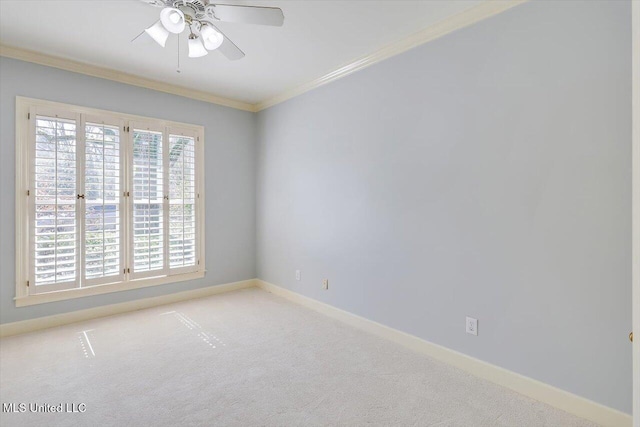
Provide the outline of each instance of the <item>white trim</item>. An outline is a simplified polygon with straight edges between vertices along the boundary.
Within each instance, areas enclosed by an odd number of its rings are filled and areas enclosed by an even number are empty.
[[[314,310],[364,331],[389,340],[413,350],[454,366],[474,375],[490,381],[557,408],[607,427],[631,427],[631,416],[622,412],[597,403],[544,383],[422,339],[417,337],[356,315],[267,282],[257,279],[255,284],[262,289]]]
[[[640,1],[634,0],[632,4],[632,109],[632,190],[633,194],[632,211],[632,304],[633,319],[632,324],[634,333],[633,354],[633,401],[634,427],[640,427]]]
[[[79,288],[75,288],[35,294],[15,298],[15,303],[16,307],[21,307],[52,302],[102,294],[135,289],[172,283],[176,283],[186,281],[198,279],[205,277],[205,271],[190,273],[169,275],[165,276],[140,278],[117,283],[107,283]]]
[[[411,335],[307,297],[259,279],[251,279],[237,282],[136,300],[88,309],[0,325],[0,337],[11,336],[93,319],[179,302],[252,287],[257,287],[343,322],[351,326],[394,342],[408,348],[459,368],[469,373],[508,388],[532,398],[607,427],[628,427],[632,425],[632,416],[552,386]]]
[[[355,59],[311,81],[286,90],[274,96],[254,104],[218,96],[208,92],[183,87],[121,72],[106,68],[8,45],[0,44],[0,55],[11,58],[70,71],[141,87],[246,111],[257,112],[282,102],[394,56],[455,31],[501,13],[528,0],[486,0],[478,5],[440,21],[406,38],[386,46],[370,54]]]
[[[10,323],[0,324],[0,337],[4,337],[31,332],[83,321],[154,307],[193,299],[207,297],[212,295],[254,287],[256,279],[250,279],[226,284],[210,286],[203,288],[141,299],[76,311]]]
[[[64,111],[96,116],[118,117],[130,121],[152,121],[155,123],[160,123],[165,126],[190,129],[199,132],[200,136],[204,134],[204,126],[181,122],[167,120],[150,117],[112,111],[63,103],[41,99],[20,96],[16,96],[16,114],[23,113],[24,120],[26,120],[26,115],[29,111],[28,108],[19,112],[19,107],[37,106],[38,107],[47,107],[53,109],[63,109]],[[16,126],[16,133],[20,128]],[[21,123],[15,123],[18,125]]]
[[[15,245],[16,254],[27,254],[30,246],[29,236],[31,235],[29,231],[31,218],[29,214],[31,210],[29,204],[24,202],[24,198],[29,187],[30,177],[27,168],[19,166],[27,164],[29,157],[27,140],[30,139],[28,114],[30,113],[30,108],[28,104],[24,103],[16,102],[16,119],[15,123],[16,143],[15,157],[16,171],[15,178],[16,182],[15,201],[15,228],[16,232]],[[23,256],[15,256],[15,262],[16,282],[22,279],[26,280],[30,275],[29,265],[25,260]],[[20,286],[16,283],[16,299],[28,296],[28,288],[22,284]]]
[[[311,81],[284,91],[277,95],[262,101],[254,105],[256,111],[260,111],[302,94],[316,88],[358,71],[421,45],[439,38],[459,29],[466,27],[503,12],[529,0],[498,0],[494,1],[485,1],[471,8],[440,21],[404,39],[386,46],[372,53],[356,59]]]
[[[56,68],[136,86],[215,104],[246,111],[254,112],[255,110],[252,104],[237,100],[222,97],[206,92],[150,79],[99,66],[29,50],[0,43],[0,56],[11,58]]]

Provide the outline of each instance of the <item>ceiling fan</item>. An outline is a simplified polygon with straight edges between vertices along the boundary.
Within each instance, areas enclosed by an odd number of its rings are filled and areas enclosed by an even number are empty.
[[[144,31],[163,48],[170,34],[179,34],[188,29],[190,33],[188,37],[188,56],[192,58],[205,56],[210,51],[218,49],[224,56],[231,60],[237,60],[242,58],[246,55],[227,37],[216,27],[215,22],[229,22],[276,26],[283,26],[284,16],[281,8],[269,7],[245,6],[213,3],[209,0],[140,0],[148,4],[161,8],[160,19]]]

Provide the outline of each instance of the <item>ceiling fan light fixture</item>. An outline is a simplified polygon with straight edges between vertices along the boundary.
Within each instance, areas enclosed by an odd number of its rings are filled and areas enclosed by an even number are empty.
[[[188,28],[191,35],[188,41],[188,51],[189,57],[200,57],[206,55],[208,51],[217,50],[228,59],[234,61],[245,57],[245,53],[217,28],[217,22],[223,22],[253,24],[280,27],[284,22],[284,15],[281,8],[275,7],[251,6],[244,4],[231,4],[217,3],[217,0],[140,0],[160,9],[160,25],[155,25],[146,30],[149,35],[164,48],[167,38],[167,33],[180,34]],[[135,41],[144,31],[134,38]],[[178,39],[178,50],[181,45]]]
[[[173,24],[177,24],[180,22],[181,18],[179,13],[173,11],[169,14],[169,18],[168,18]]]
[[[160,14],[160,20],[165,29],[169,32],[176,34],[183,32],[186,24],[185,19],[183,12],[178,9],[174,8],[167,7],[162,10]]]
[[[162,47],[164,48],[168,37],[169,33],[164,26],[160,19],[152,26],[146,29],[145,28],[145,32],[155,41]]]
[[[208,54],[208,52],[205,48],[200,38],[192,34],[189,36],[188,45],[188,56],[191,58],[195,58],[204,56]]]
[[[201,27],[201,34],[205,48],[208,50],[214,50],[218,48],[222,43],[225,37],[213,27],[206,24]]]

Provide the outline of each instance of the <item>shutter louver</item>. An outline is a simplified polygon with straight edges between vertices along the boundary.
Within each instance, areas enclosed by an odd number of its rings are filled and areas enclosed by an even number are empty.
[[[78,222],[76,206],[77,196],[76,120],[37,115],[35,121],[34,179],[34,209],[32,237],[34,246],[33,267],[34,286],[53,290],[75,287],[78,270]]]
[[[121,258],[121,158],[120,127],[111,125],[85,123],[85,132],[84,227],[84,273],[87,284],[117,280],[122,271]]]
[[[27,119],[17,128],[16,143],[16,305],[21,306],[160,284],[202,278],[205,273],[203,232],[204,186],[202,159],[203,127],[152,119],[139,120],[134,116],[24,98],[17,101],[18,117]]]
[[[195,141],[193,137],[170,135],[169,140],[169,251],[169,265],[171,269],[196,266],[196,241],[195,237],[196,229],[195,213],[196,209],[195,178]]]
[[[133,198],[133,267],[134,273],[150,272],[164,269],[165,265],[164,254],[164,198],[163,175],[163,132],[141,130],[133,128],[133,156],[132,160]]]

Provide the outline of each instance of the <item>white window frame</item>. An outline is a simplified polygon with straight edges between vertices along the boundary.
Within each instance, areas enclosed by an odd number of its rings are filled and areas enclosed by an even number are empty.
[[[203,278],[206,271],[205,261],[204,126],[195,125],[151,118],[23,97],[16,97],[16,290],[15,303],[17,307],[159,285]],[[33,204],[35,199],[31,186],[35,145],[34,123],[36,114],[75,118],[77,125],[78,144],[76,161],[84,161],[84,135],[86,122],[101,123],[119,126],[122,130],[120,135],[121,151],[121,218],[121,256],[123,272],[117,277],[106,280],[92,280],[80,287],[48,286],[48,291],[36,293],[31,262],[31,252],[34,246],[32,239]],[[195,179],[196,245],[196,266],[187,268],[176,268],[169,270],[169,258],[165,259],[165,268],[150,275],[134,275],[130,260],[132,240],[132,197],[124,194],[132,194],[131,159],[133,146],[133,125],[144,124],[163,131],[163,148],[169,145],[169,134],[192,136],[195,140],[196,175]],[[79,275],[84,281],[84,263],[79,263]],[[84,203],[77,203],[77,213],[84,209]],[[168,214],[168,203],[164,203],[165,219]],[[165,223],[165,236],[167,237],[169,225]],[[85,242],[79,242],[78,247],[83,248]],[[79,182],[80,192],[85,182]],[[164,246],[170,245],[167,239]]]

